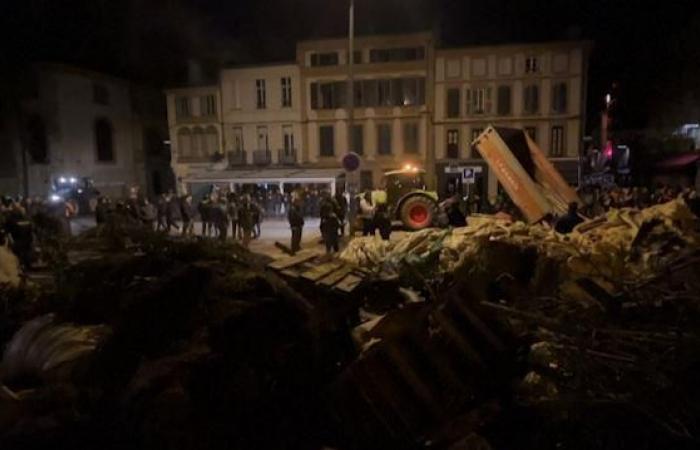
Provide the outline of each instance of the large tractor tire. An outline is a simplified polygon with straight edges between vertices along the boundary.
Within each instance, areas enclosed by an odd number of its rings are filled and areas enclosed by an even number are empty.
[[[414,195],[403,201],[400,207],[399,216],[405,227],[410,230],[420,230],[431,226],[436,216],[436,211],[437,207],[435,201],[429,197],[424,195]]]

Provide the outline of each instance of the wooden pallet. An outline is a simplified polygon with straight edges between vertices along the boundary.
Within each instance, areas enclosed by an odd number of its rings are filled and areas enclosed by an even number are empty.
[[[288,279],[311,283],[319,287],[335,290],[344,293],[352,293],[364,280],[369,275],[367,271],[335,258],[329,260],[326,256],[312,251],[302,251],[295,255],[279,259],[269,264],[268,268],[277,272]]]

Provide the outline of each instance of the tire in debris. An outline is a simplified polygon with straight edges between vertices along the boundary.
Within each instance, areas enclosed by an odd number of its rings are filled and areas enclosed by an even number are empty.
[[[430,198],[424,195],[415,195],[408,198],[401,204],[400,208],[399,215],[405,227],[411,230],[420,230],[431,226],[436,214],[436,209],[435,202]]]

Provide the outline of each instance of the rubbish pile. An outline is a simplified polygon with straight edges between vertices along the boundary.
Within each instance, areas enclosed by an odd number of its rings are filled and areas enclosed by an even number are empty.
[[[700,249],[697,220],[680,200],[644,210],[619,209],[582,224],[566,237],[546,226],[482,218],[461,229],[419,231],[392,243],[356,237],[337,259],[318,264],[309,256],[296,254],[297,266],[251,254],[237,246],[135,234],[112,236],[96,232],[69,247],[66,266],[56,268],[56,284],[15,297],[0,320],[0,345],[5,349],[0,369],[0,448],[76,447],[196,449],[200,448],[311,449],[616,449],[697,448],[700,441]],[[345,290],[323,280],[352,274],[357,283]]]

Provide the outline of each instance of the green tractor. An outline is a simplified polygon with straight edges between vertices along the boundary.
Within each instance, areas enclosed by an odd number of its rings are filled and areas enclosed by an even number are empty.
[[[438,207],[438,197],[436,192],[426,190],[424,179],[425,171],[412,166],[407,166],[402,169],[386,172],[384,176],[384,190],[374,191],[372,196],[374,204],[387,203],[390,211],[395,219],[401,221],[405,228],[411,230],[420,230],[432,226],[436,219]]]

